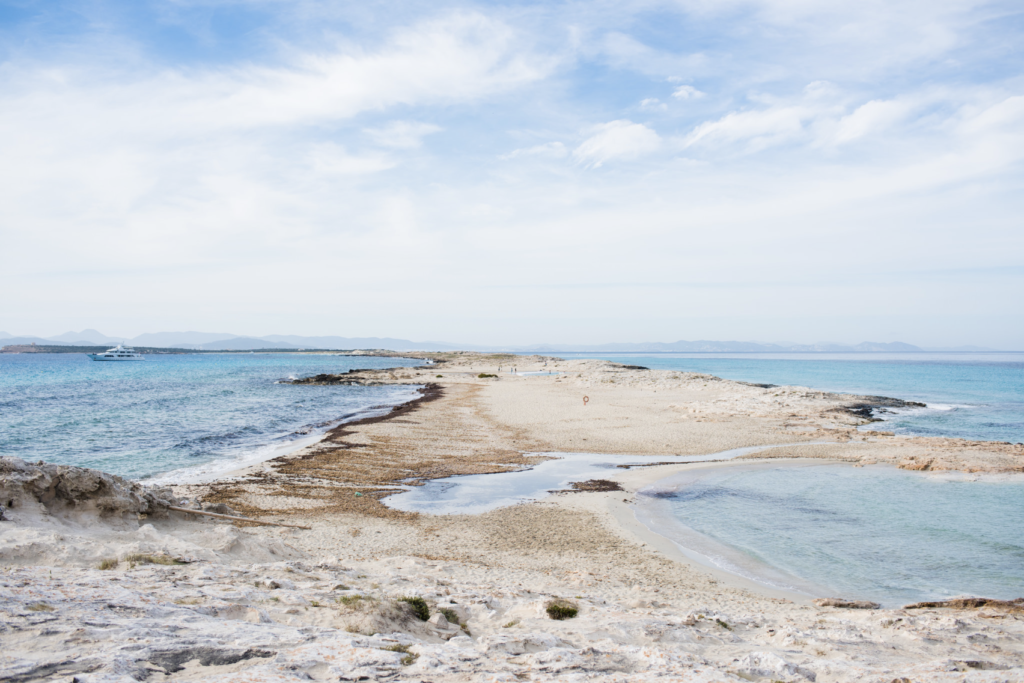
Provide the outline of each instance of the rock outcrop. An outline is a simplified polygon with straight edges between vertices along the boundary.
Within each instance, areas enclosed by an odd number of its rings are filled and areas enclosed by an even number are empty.
[[[73,519],[88,517],[120,518],[164,513],[168,506],[180,504],[168,489],[150,489],[130,480],[93,469],[40,462],[32,464],[15,457],[0,457],[0,505],[4,506],[7,517],[51,515]]]

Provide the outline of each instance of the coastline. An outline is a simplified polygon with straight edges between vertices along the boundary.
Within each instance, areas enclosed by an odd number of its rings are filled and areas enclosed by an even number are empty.
[[[293,439],[279,445],[267,444],[248,456],[231,460],[213,460],[204,464],[170,471],[144,479],[139,482],[148,486],[184,486],[210,484],[247,476],[259,470],[268,462],[287,458],[291,455],[315,446],[336,430],[345,426],[356,427],[389,418],[393,412],[404,412],[424,399],[424,391],[417,385],[408,385],[416,388],[420,396],[392,405],[373,406],[360,410],[349,417],[329,422],[330,426],[321,433]]]
[[[87,525],[53,507],[33,527],[26,511],[16,508],[0,548],[9,568],[0,579],[0,605],[16,605],[17,630],[0,671],[22,675],[35,670],[73,673],[85,683],[128,679],[94,678],[94,672],[150,670],[167,672],[170,680],[285,682],[296,676],[460,683],[481,680],[583,681],[598,677],[619,683],[661,680],[698,682],[756,680],[889,683],[895,678],[963,683],[1024,680],[1024,626],[1012,605],[882,610],[830,607],[699,564],[636,519],[629,502],[636,490],[680,471],[724,463],[660,465],[664,457],[718,453],[736,448],[776,446],[732,460],[726,466],[772,461],[874,463],[926,472],[1009,473],[1024,470],[1024,455],[1011,445],[897,437],[856,430],[865,420],[848,409],[863,398],[788,387],[762,388],[691,373],[632,369],[601,361],[456,353],[431,355],[436,365],[353,373],[323,380],[418,385],[433,392],[380,416],[337,426],[314,443],[212,483],[165,488],[191,505],[246,515],[255,520],[308,526],[309,530],[237,524],[179,514],[109,518],[101,512]],[[424,482],[458,475],[512,472],[554,453],[634,454],[644,466],[607,472],[625,491],[582,490],[477,514],[432,515],[400,512],[385,505],[389,495]],[[95,569],[101,559],[136,557],[157,552],[192,564],[132,564],[124,559],[108,572]],[[465,625],[416,620],[399,598],[421,596],[432,616],[443,613]],[[544,610],[552,599],[572,601],[580,612],[575,620],[551,621]],[[61,620],[35,623],[29,606],[43,601]],[[561,375],[491,375],[513,359],[521,372],[557,370]],[[137,628],[149,628],[139,650],[123,650],[123,637]],[[87,647],[72,639],[77,628],[98,634]],[[90,662],[91,669],[71,671],[63,661]],[[112,627],[100,634],[90,625],[102,616]],[[163,667],[170,651],[185,668]],[[197,647],[221,654],[203,662]],[[103,610],[121,604],[130,616]]]
[[[657,371],[592,359],[573,360],[460,352],[423,355],[435,361],[431,366],[349,371],[342,375],[320,375],[294,381],[298,384],[393,384],[419,386],[422,395],[383,414],[337,425],[315,441],[210,482],[174,487],[182,493],[256,514],[276,515],[278,520],[312,511],[355,512],[394,519],[418,515],[393,509],[384,502],[391,495],[426,481],[460,475],[510,472],[543,460],[545,453],[629,454],[658,463],[656,456],[697,456],[739,448],[761,449],[738,459],[812,458],[861,464],[888,464],[908,471],[964,473],[971,475],[1024,472],[1024,446],[933,437],[897,437],[889,433],[858,429],[872,422],[872,408],[916,404],[888,397],[833,394],[796,387],[760,386],[693,373]],[[519,373],[495,375],[498,366],[519,363]],[[588,393],[588,402],[575,402]]]

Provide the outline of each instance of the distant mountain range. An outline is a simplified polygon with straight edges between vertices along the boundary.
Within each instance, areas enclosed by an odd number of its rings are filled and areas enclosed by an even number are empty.
[[[924,348],[901,342],[864,342],[853,346],[834,343],[819,343],[808,345],[786,343],[782,344],[730,341],[679,341],[671,343],[619,343],[592,345],[570,344],[548,344],[525,346],[503,346],[462,345],[443,342],[418,342],[400,339],[371,337],[357,338],[326,336],[271,335],[260,337],[245,337],[225,333],[179,332],[146,333],[130,339],[111,337],[91,328],[80,332],[69,332],[49,338],[16,336],[0,331],[0,341],[4,344],[22,344],[82,346],[128,344],[133,346],[206,350],[307,349],[349,350],[354,349],[386,349],[396,351],[436,351],[469,350],[496,352],[501,351],[545,353],[568,352],[609,353],[649,353],[654,352],[719,353],[894,353],[947,352],[992,352],[996,349],[976,346]]]

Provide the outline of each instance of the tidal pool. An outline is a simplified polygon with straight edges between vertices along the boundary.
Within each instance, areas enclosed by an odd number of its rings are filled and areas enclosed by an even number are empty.
[[[1024,479],[1018,476],[929,475],[882,466],[855,467],[841,464],[799,463],[787,461],[695,469],[672,476],[640,490],[634,510],[638,519],[652,530],[674,541],[690,557],[767,585],[814,595],[873,600],[887,606],[966,595],[1005,599],[1024,597]]]

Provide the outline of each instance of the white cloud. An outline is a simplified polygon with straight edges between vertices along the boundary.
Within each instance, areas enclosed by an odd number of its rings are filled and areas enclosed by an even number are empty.
[[[717,120],[705,122],[699,125],[685,138],[684,143],[686,147],[697,145],[720,145],[745,142],[753,149],[759,149],[796,138],[803,132],[804,122],[813,117],[817,112],[810,108],[802,106],[773,106],[765,109],[731,113]]]
[[[835,142],[840,145],[863,137],[868,134],[888,128],[905,118],[913,108],[909,102],[892,100],[873,100],[857,108],[853,113],[840,119],[835,136]]]
[[[657,98],[646,98],[640,101],[640,108],[649,111],[664,111],[668,109],[667,104],[663,103]]]
[[[727,15],[731,24],[740,28],[748,41],[759,35],[785,33],[789,42],[809,40],[818,50],[815,59],[845,59],[848,67],[873,69],[896,63],[933,57],[950,49],[967,37],[968,15],[979,8],[985,8],[992,13],[997,12],[988,0],[863,0],[859,2],[822,2],[818,0],[674,0],[685,11],[707,16]]]
[[[706,94],[689,85],[684,85],[677,88],[672,94],[673,97],[677,99],[695,99],[703,97]]]
[[[992,131],[1012,131],[1019,135],[1023,133],[1022,126],[1024,122],[1024,96],[1016,95],[990,106],[986,107],[976,114],[969,115],[960,127],[962,132],[974,134],[984,133]]]
[[[525,156],[555,158],[563,158],[568,155],[568,151],[563,143],[555,141],[527,148],[522,148],[514,150],[510,153],[498,156],[500,160],[509,160]]]
[[[382,155],[349,155],[342,146],[332,143],[322,143],[314,146],[309,153],[310,167],[315,173],[325,175],[362,175],[374,173],[390,169],[398,165],[397,161]]]
[[[441,131],[441,127],[432,124],[404,121],[394,121],[380,128],[368,128],[363,131],[372,138],[376,144],[387,147],[406,149],[421,147],[423,137]]]
[[[458,14],[395,31],[389,40],[375,50],[348,47],[317,54],[294,53],[289,64],[275,67],[251,66],[194,72],[172,71],[111,79],[109,74],[77,68],[15,70],[9,63],[6,73],[15,75],[5,84],[0,129],[72,126],[90,134],[115,132],[118,137],[135,133],[152,139],[263,127],[314,124],[347,119],[359,114],[400,105],[411,106],[473,101],[541,79],[550,71],[552,63],[523,50],[512,28],[477,14]]]
[[[690,73],[703,67],[708,59],[699,52],[691,54],[680,54],[653,48],[622,32],[612,31],[604,35],[599,44],[594,47],[595,51],[615,68],[626,69],[652,76],[670,77],[679,73]]]
[[[587,166],[596,168],[602,166],[605,162],[616,159],[633,159],[657,151],[663,142],[656,132],[644,125],[626,120],[615,120],[593,128],[594,133],[573,151],[573,157],[579,162]]]

